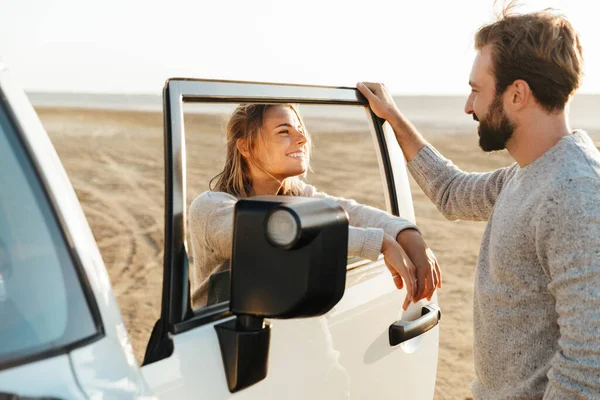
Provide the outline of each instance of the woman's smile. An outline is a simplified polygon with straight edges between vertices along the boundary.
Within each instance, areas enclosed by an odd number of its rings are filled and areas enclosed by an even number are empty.
[[[288,157],[296,159],[302,160],[305,158],[305,154],[304,151],[294,151],[296,152],[288,153],[287,155]]]

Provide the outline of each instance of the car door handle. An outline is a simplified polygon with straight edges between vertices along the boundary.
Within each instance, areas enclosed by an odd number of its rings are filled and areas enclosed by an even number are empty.
[[[430,304],[422,307],[421,317],[413,321],[398,321],[392,324],[389,328],[389,338],[390,346],[395,346],[406,341],[423,334],[436,326],[441,318],[441,310],[436,304]]]

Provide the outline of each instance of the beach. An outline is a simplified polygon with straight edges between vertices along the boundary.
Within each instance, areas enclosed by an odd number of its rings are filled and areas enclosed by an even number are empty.
[[[164,210],[163,117],[159,111],[116,111],[38,106],[37,111],[67,171],[97,241],[114,289],[137,359],[141,363],[150,332],[159,315],[161,302]],[[440,340],[435,399],[470,399],[470,386],[474,375],[472,356],[472,323],[473,279],[480,241],[486,223],[447,221],[410,178],[416,218],[426,240],[437,256],[443,272],[443,287],[438,293],[443,316],[440,326]],[[375,194],[382,189],[376,163],[360,163],[372,148],[372,138],[353,131],[346,125],[329,120],[330,127],[337,128],[336,134],[316,133],[313,170],[306,179],[322,190],[335,189],[337,194],[384,208],[385,204]],[[223,118],[217,115],[198,114],[186,119],[186,130],[203,132],[188,141],[188,204],[194,195],[206,189],[218,163],[223,161]],[[482,172],[509,165],[513,162],[507,152],[487,154],[479,150],[475,128],[444,130],[443,123],[432,124],[418,123],[418,127],[429,141],[443,154],[464,170]],[[600,145],[600,130],[589,130],[596,144]],[[359,182],[353,171],[361,171]]]

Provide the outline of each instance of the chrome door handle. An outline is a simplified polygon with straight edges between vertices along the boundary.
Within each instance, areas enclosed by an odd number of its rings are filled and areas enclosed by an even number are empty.
[[[395,346],[401,343],[423,334],[436,326],[441,318],[441,309],[435,304],[430,304],[422,308],[421,317],[413,321],[398,321],[392,324],[389,328],[389,340],[390,346]]]

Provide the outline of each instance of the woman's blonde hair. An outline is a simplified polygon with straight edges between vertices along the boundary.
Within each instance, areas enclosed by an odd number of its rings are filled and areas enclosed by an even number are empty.
[[[210,190],[226,192],[238,198],[245,198],[254,195],[248,162],[250,162],[264,172],[272,176],[254,155],[258,146],[264,145],[264,133],[263,128],[264,116],[267,110],[273,107],[282,106],[287,107],[294,111],[302,127],[304,134],[308,141],[306,151],[307,163],[310,156],[310,138],[296,107],[291,104],[241,104],[234,110],[226,126],[226,160],[223,170],[210,181]],[[287,178],[280,182],[280,189],[278,194],[285,195],[300,195],[302,191],[301,179],[297,176]],[[240,151],[237,144],[240,139],[244,140],[248,149],[249,157],[245,158]]]

